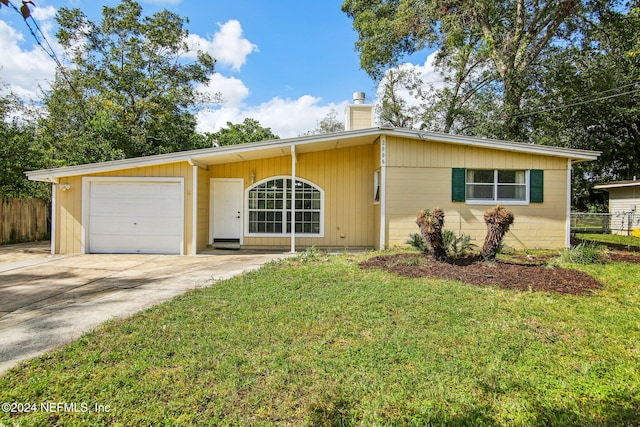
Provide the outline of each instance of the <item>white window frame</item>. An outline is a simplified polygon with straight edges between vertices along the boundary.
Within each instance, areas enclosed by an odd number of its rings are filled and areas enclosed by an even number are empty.
[[[380,204],[381,198],[381,171],[379,168],[378,170],[374,171],[374,184],[373,199],[374,205],[376,205]]]
[[[250,237],[290,237],[292,233],[286,231],[286,215],[289,210],[292,215],[292,227],[295,227],[295,212],[305,212],[292,209],[286,210],[286,200],[285,198],[282,211],[285,222],[285,230],[281,233],[262,233],[250,232],[249,221],[250,213],[249,202],[249,195],[251,190],[260,185],[268,181],[281,179],[285,181],[292,179],[290,175],[268,177],[253,184],[245,190],[244,210],[245,216],[245,236]],[[320,233],[313,233],[295,232],[295,237],[307,238],[320,238],[324,237],[325,198],[325,192],[320,186],[310,181],[297,177],[296,176],[295,181],[304,183],[313,187],[320,193]],[[285,188],[284,192],[286,195],[287,191]]]
[[[472,205],[493,205],[497,204],[506,205],[528,205],[530,202],[530,170],[518,169],[494,169],[472,168],[465,169],[465,193],[467,194],[466,186],[474,183],[470,183],[467,181],[468,171],[492,170],[494,174],[493,185],[493,189],[494,199],[476,199],[466,198],[466,203]],[[524,184],[517,184],[525,186],[525,200],[501,199],[498,198],[498,175],[499,171],[524,171],[525,175],[525,180]],[[503,186],[506,183],[502,183]]]

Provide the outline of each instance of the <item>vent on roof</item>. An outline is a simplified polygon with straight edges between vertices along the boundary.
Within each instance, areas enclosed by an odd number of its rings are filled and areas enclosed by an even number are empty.
[[[365,98],[365,93],[363,92],[354,92],[353,95],[353,103],[356,104],[364,104]]]

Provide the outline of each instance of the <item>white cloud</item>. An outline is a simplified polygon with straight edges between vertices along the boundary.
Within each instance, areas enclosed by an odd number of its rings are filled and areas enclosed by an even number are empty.
[[[230,20],[223,24],[219,24],[219,30],[214,35],[211,40],[204,38],[196,34],[190,34],[188,37],[188,42],[191,47],[210,53],[220,64],[230,66],[232,70],[237,71],[245,64],[248,55],[254,52],[258,52],[258,46],[252,43],[248,39],[242,37],[243,33],[240,22],[236,20]]]
[[[202,111],[198,113],[199,130],[203,132],[214,132],[225,126],[227,122],[240,123],[246,118],[258,120],[263,127],[271,128],[272,132],[284,139],[299,136],[318,127],[320,121],[333,109],[337,111],[340,118],[348,101],[338,104],[320,105],[321,98],[305,95],[295,99],[284,99],[276,97],[257,106],[245,107],[241,105],[229,105],[225,103],[219,108],[211,110]]]
[[[56,9],[50,5],[45,7],[35,7],[31,8],[32,15],[37,22],[38,22],[50,19],[54,17],[56,13]]]
[[[249,90],[242,81],[234,77],[228,77],[218,73],[214,73],[210,78],[207,85],[200,85],[197,90],[214,98],[217,94],[221,95],[223,105],[228,108],[241,108],[243,101],[249,94]]]
[[[40,93],[39,85],[47,89],[55,74],[55,62],[35,44],[30,50],[23,50],[20,46],[25,37],[5,22],[0,19],[0,50],[2,54],[2,59],[0,71],[0,80],[8,84],[10,89],[19,96],[26,99],[39,97]]]

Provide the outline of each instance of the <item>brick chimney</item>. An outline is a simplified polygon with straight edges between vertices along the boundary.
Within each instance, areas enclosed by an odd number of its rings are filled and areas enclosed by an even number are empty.
[[[373,112],[373,105],[369,104],[364,104],[365,96],[365,92],[353,92],[353,104],[348,105],[345,110],[345,130],[353,130],[370,128],[374,127]]]

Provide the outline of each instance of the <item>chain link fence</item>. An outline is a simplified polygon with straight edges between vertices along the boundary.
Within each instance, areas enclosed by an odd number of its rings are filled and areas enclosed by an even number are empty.
[[[640,214],[635,209],[634,211],[607,213],[581,213],[575,212],[571,213],[571,233],[590,233],[613,234],[631,235],[632,230],[640,227]]]

